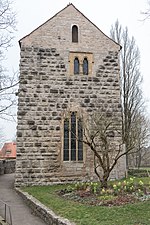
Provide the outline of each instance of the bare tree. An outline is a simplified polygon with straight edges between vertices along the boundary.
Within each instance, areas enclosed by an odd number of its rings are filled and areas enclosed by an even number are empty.
[[[121,56],[120,55],[121,72],[120,76],[121,84],[121,89],[122,111],[122,133],[123,141],[125,144],[127,153],[128,152],[136,147],[136,143],[138,140],[137,133],[135,133],[135,130],[137,130],[140,124],[136,123],[138,115],[142,113],[141,112],[143,108],[143,100],[141,88],[142,77],[140,73],[140,55],[139,50],[136,44],[134,37],[133,36],[130,40],[128,33],[128,29],[126,27],[124,30],[117,20],[114,26],[112,26],[110,33],[113,40],[114,40],[119,43],[122,47]],[[128,166],[128,155],[127,157],[127,168]]]
[[[133,151],[131,151],[131,157],[129,157],[129,166],[134,167],[135,167],[139,168],[141,165],[141,163],[147,152],[147,148],[149,144],[150,132],[150,123],[148,118],[146,118],[146,116],[142,114],[138,114],[136,119],[135,122],[137,124],[133,127],[135,128],[134,131],[137,141],[136,140],[136,145]]]
[[[3,144],[4,140],[4,138],[3,131],[1,127],[0,130],[0,151]]]
[[[114,115],[109,112],[102,113],[102,110],[101,110],[92,115],[89,119],[88,125],[87,122],[83,124],[83,140],[79,140],[84,142],[84,144],[90,148],[94,155],[94,166],[95,172],[101,184],[101,187],[107,188],[107,185],[110,174],[116,165],[120,158],[127,154],[124,149],[123,146],[121,134],[121,120],[119,121]]]
[[[1,57],[3,53],[4,48],[5,49],[6,49],[11,46],[11,42],[13,38],[14,38],[13,33],[16,27],[16,16],[14,12],[13,11],[12,6],[12,2],[8,0],[0,0],[0,33],[0,47]]]
[[[144,16],[144,20],[149,19],[150,17],[150,0],[147,0],[148,8],[143,12],[142,13]]]
[[[9,0],[0,0],[0,118],[6,118],[9,114],[9,116],[12,115],[12,109],[10,112],[10,108],[16,103],[15,91],[16,93],[16,86],[18,82],[17,76],[17,73],[13,73],[13,77],[7,74],[7,69],[4,67],[3,62],[5,60],[6,50],[11,46],[13,38],[13,34],[15,30],[16,26],[16,16],[12,8],[12,2]]]
[[[18,82],[18,78],[17,73],[13,73],[15,74],[13,76],[9,76],[5,74],[3,74],[0,78],[1,85],[0,90],[0,119],[5,119],[9,120],[10,116],[12,121],[13,118],[14,120],[14,115],[15,111],[14,108],[16,108],[17,99],[16,98],[17,86]]]
[[[141,166],[148,167],[150,167],[150,146],[147,147],[146,146],[144,150],[143,148],[142,155]]]

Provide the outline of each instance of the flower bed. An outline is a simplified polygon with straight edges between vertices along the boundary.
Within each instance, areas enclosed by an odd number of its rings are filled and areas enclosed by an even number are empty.
[[[135,178],[131,178],[128,180],[110,183],[107,189],[101,188],[99,183],[91,182],[79,183],[79,182],[72,186],[68,185],[68,187],[59,191],[58,194],[63,197],[86,204],[92,205],[117,206],[126,204],[130,203],[134,203],[139,201],[143,201],[150,200],[150,181],[148,184],[144,184],[142,180],[137,181],[137,179]]]

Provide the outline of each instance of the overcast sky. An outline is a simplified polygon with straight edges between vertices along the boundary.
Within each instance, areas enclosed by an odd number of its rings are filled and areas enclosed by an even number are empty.
[[[84,0],[72,0],[71,2],[87,17],[96,25],[107,35],[109,36],[109,32],[112,24],[114,25],[115,21],[118,19],[120,23],[123,27],[127,26],[129,31],[129,36],[134,36],[137,44],[140,50],[141,56],[141,72],[143,76],[143,88],[144,96],[147,102],[148,111],[150,111],[150,73],[149,66],[150,62],[149,58],[150,48],[150,20],[143,21],[144,16],[140,13],[148,8],[147,0],[94,0],[90,1]],[[17,22],[18,20],[17,28],[16,37],[13,43],[13,47],[8,51],[7,58],[7,65],[11,71],[12,69],[16,71],[19,67],[19,49],[18,40],[22,38],[54,15],[59,11],[65,7],[70,2],[67,0],[14,0],[14,9],[17,13]],[[10,123],[4,123],[0,122],[3,127],[3,132],[7,141],[11,140],[15,135],[16,130],[15,129],[16,124]]]

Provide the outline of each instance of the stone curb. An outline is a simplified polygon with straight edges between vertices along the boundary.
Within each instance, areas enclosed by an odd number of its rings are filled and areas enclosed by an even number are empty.
[[[65,219],[56,215],[52,210],[48,208],[35,198],[27,193],[28,192],[24,192],[18,188],[15,188],[15,189],[19,195],[23,198],[28,206],[32,209],[34,213],[42,219],[46,224],[51,225],[76,225],[75,223],[71,222],[67,219]]]

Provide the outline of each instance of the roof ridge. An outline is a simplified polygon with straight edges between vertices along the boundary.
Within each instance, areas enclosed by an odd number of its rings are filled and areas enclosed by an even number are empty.
[[[66,7],[65,7],[59,11],[50,18],[43,23],[32,31],[27,35],[20,39],[19,42],[20,48],[21,46],[21,42],[22,40],[30,35],[35,31],[41,27],[49,21],[51,20],[67,8],[71,6],[73,6],[75,9],[76,10],[86,19],[94,26],[104,35],[116,44],[120,46],[120,50],[122,48],[117,42],[112,39],[107,35],[96,25],[87,17],[78,9],[74,6],[74,4],[69,2]]]

